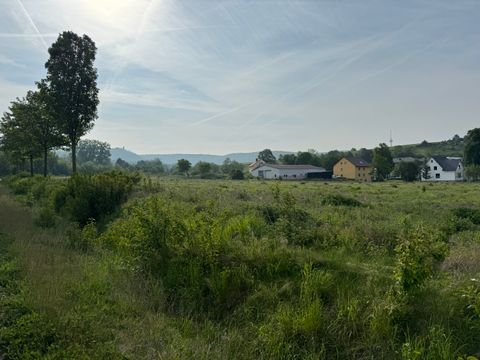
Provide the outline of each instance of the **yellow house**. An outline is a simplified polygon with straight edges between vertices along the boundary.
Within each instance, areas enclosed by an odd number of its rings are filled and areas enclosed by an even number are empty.
[[[339,177],[354,180],[365,182],[371,182],[372,180],[373,167],[365,161],[363,159],[351,157],[344,157],[334,165],[333,172],[333,177]]]

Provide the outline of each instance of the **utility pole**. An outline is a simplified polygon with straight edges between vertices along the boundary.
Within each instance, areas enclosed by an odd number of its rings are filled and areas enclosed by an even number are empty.
[[[393,145],[392,131],[390,129],[390,138],[389,143],[390,141],[390,147],[394,146]]]

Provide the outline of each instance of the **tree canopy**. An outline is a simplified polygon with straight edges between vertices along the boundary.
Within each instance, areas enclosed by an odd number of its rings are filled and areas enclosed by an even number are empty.
[[[398,172],[403,181],[412,182],[418,179],[420,174],[420,166],[415,162],[400,162],[398,165]]]
[[[277,160],[273,153],[270,149],[265,149],[261,151],[258,154],[257,158],[260,160],[264,161],[265,163],[269,163],[273,164],[277,162]]]
[[[80,164],[90,162],[100,165],[110,165],[111,159],[110,160],[111,154],[110,152],[111,148],[109,143],[96,140],[81,140],[78,145],[77,154],[77,159]]]
[[[188,173],[191,168],[192,164],[188,160],[184,159],[181,159],[177,161],[177,167],[179,172],[184,174],[187,175],[188,175]]]
[[[375,169],[376,173],[377,180],[383,180],[387,178],[392,171],[394,167],[392,156],[389,147],[385,143],[381,143],[380,145],[373,150],[373,165]]]
[[[17,100],[12,102],[8,112],[4,113],[0,122],[0,132],[2,133],[1,144],[2,150],[8,154],[13,158],[19,160],[24,160],[28,158],[30,161],[30,171],[33,176],[33,159],[41,153],[41,148],[35,138],[36,131],[35,116],[28,98],[18,99]]]
[[[480,165],[480,128],[474,128],[476,129],[469,130],[465,138],[464,161],[467,166],[476,165]]]
[[[76,152],[79,139],[92,128],[97,116],[97,107],[99,103],[97,83],[97,69],[93,66],[97,50],[94,42],[86,35],[81,36],[69,31],[60,34],[57,40],[49,49],[50,58],[45,65],[47,71],[47,75],[45,83],[48,88],[51,99],[52,109],[58,122],[58,127],[68,139],[72,154],[72,171],[76,173]]]

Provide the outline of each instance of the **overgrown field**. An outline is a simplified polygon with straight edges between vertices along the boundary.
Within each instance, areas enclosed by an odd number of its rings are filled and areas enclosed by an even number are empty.
[[[226,181],[149,178],[114,173],[88,177],[78,176],[70,179],[12,178],[2,182],[0,197],[0,356],[9,359],[121,359],[234,359],[473,359],[480,351],[480,184],[375,183]]]

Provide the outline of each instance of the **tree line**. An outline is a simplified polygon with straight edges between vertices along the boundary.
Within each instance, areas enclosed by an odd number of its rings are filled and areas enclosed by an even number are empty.
[[[71,150],[72,172],[77,172],[77,149],[80,139],[93,128],[94,123],[97,118],[97,108],[99,103],[97,82],[98,74],[94,64],[97,49],[94,41],[86,35],[81,36],[69,31],[61,33],[48,50],[49,58],[45,65],[46,77],[35,83],[36,89],[28,91],[26,95],[11,102],[8,111],[4,113],[0,121],[0,149],[12,160],[18,162],[24,162],[28,160],[30,164],[30,174],[34,174],[34,160],[43,156],[43,176],[48,174],[48,159],[50,150],[65,147]]]

